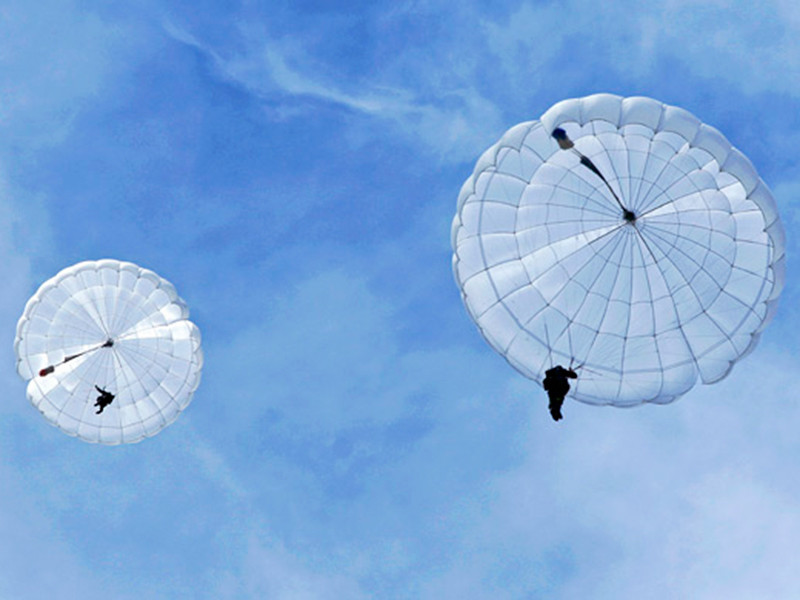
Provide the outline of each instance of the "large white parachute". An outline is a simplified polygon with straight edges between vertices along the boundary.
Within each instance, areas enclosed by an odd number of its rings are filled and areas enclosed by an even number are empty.
[[[18,323],[15,344],[18,373],[28,381],[27,396],[49,421],[67,433],[90,442],[114,444],[135,442],[153,435],[172,422],[189,403],[200,381],[202,361],[199,329],[188,319],[189,309],[171,284],[151,271],[128,262],[101,260],[83,262],[65,269],[43,284],[28,302]]]
[[[453,268],[466,308],[489,344],[523,375],[541,382],[546,370],[556,365],[584,365],[570,396],[586,403],[630,406],[645,402],[668,403],[688,391],[699,379],[710,384],[725,377],[735,362],[752,350],[773,314],[784,283],[784,234],[772,195],[747,158],[720,133],[684,110],[647,98],[600,94],[554,104],[540,119],[515,126],[483,154],[461,190],[452,229]]]

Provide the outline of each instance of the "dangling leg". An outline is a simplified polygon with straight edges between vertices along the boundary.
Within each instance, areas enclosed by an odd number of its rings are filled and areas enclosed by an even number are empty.
[[[565,397],[554,393],[549,395],[549,411],[554,421],[557,421],[563,418],[561,410]]]

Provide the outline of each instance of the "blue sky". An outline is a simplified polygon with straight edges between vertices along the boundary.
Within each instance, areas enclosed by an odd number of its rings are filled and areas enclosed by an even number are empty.
[[[308,599],[325,598],[797,598],[800,578],[792,561],[800,531],[797,369],[798,285],[796,281],[800,141],[800,10],[788,2],[665,2],[645,8],[634,2],[390,2],[97,2],[89,0],[3,0],[0,7],[0,252],[3,402],[0,411],[0,598]],[[558,100],[597,92],[650,96],[685,108],[719,129],[750,158],[775,194],[787,232],[787,284],[777,316],[757,348],[721,384],[696,388],[675,404],[625,410],[566,404],[564,422],[552,423],[539,387],[517,374],[487,346],[467,316],[450,272],[450,226],[458,193],[479,155],[513,124],[536,118]],[[204,379],[186,414],[156,437],[128,447],[97,447],[68,437],[46,423],[25,398],[25,384],[15,374],[12,339],[25,302],[42,281],[74,262],[106,257],[133,261],[173,281],[204,335]]]

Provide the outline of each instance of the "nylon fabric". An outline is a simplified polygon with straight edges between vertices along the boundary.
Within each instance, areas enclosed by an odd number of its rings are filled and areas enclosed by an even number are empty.
[[[492,347],[525,376],[541,382],[546,370],[557,364],[585,366],[569,395],[585,403],[629,406],[645,402],[668,403],[690,390],[698,380],[711,384],[726,376],[735,362],[751,351],[773,314],[784,283],[784,236],[774,199],[748,159],[721,134],[686,111],[648,98],[629,98],[602,94],[556,103],[540,119],[515,126],[482,155],[460,193],[452,229],[453,271],[468,312]],[[561,127],[574,144],[575,151],[561,149],[551,133]],[[613,191],[580,160],[582,154],[597,167]],[[636,219],[627,221],[614,193]]]
[[[43,284],[28,302],[18,323],[15,347],[18,373],[27,381],[27,397],[47,420],[67,433],[87,441],[108,444],[131,443],[155,434],[174,421],[189,403],[200,381],[203,360],[199,330],[190,320],[188,307],[170,283],[153,272],[130,263],[107,259],[83,262],[65,269]],[[113,402],[97,415],[94,404],[98,393],[96,386],[115,395]],[[40,370],[55,366],[48,374],[40,375]]]

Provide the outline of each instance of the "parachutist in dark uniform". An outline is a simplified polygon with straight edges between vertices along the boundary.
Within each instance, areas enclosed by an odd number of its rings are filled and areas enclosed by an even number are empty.
[[[543,388],[547,391],[549,399],[549,410],[553,420],[557,421],[562,418],[561,409],[566,395],[570,389],[570,385],[567,380],[568,378],[573,379],[577,379],[577,374],[572,368],[566,369],[559,365],[546,371],[543,383]]]
[[[116,395],[114,395],[104,389],[100,388],[96,385],[94,386],[100,394],[97,399],[94,405],[95,407],[99,407],[95,414],[101,414],[106,406],[110,405],[113,401]]]

